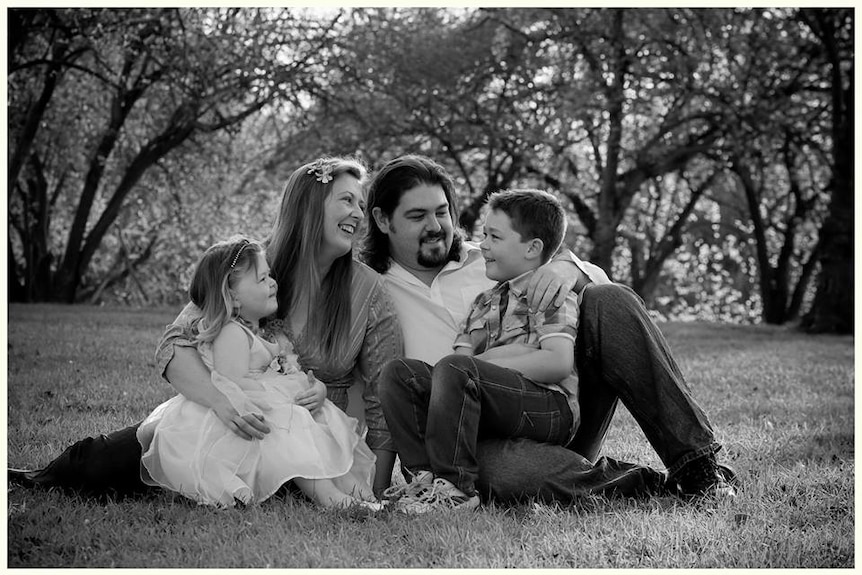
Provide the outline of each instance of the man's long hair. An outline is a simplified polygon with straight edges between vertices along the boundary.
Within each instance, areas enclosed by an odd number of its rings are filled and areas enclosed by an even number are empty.
[[[390,219],[404,192],[421,185],[440,185],[449,204],[449,210],[453,225],[453,242],[448,255],[448,261],[457,261],[460,257],[462,238],[461,231],[457,228],[458,214],[453,181],[443,167],[429,158],[421,155],[404,155],[389,161],[377,172],[370,183],[367,196],[366,229],[359,258],[379,273],[384,273],[390,268],[390,250],[388,236],[379,229],[374,220],[373,213],[374,208],[379,208]]]
[[[283,192],[281,206],[267,248],[267,257],[272,273],[278,284],[278,318],[286,319],[294,300],[308,303],[307,339],[315,349],[320,350],[324,359],[334,359],[346,346],[349,336],[351,316],[352,253],[348,252],[335,260],[326,276],[321,278],[317,266],[323,238],[324,206],[334,181],[343,174],[350,174],[362,183],[368,173],[363,164],[351,158],[323,158],[298,168],[288,179]]]

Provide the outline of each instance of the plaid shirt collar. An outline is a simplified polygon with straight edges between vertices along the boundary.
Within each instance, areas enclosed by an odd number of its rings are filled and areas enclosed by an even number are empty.
[[[511,279],[499,283],[493,288],[487,292],[487,297],[482,301],[483,305],[487,305],[496,298],[507,291],[517,298],[521,298],[526,296],[527,288],[530,280],[536,271],[535,268]]]

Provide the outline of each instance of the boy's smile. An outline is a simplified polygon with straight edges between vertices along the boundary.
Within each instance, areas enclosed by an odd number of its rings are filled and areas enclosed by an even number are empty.
[[[522,240],[521,235],[512,228],[510,217],[504,212],[491,209],[488,213],[485,223],[485,236],[480,245],[486,265],[486,276],[490,279],[497,281],[507,281],[537,267],[541,263],[540,259],[529,257],[531,242]]]

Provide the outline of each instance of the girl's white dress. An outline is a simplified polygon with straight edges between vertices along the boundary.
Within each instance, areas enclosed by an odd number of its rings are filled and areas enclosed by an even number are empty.
[[[327,399],[313,414],[305,408],[294,404],[294,395],[308,387],[307,376],[297,367],[295,355],[282,356],[279,363],[279,345],[263,340],[240,324],[247,333],[251,344],[250,371],[241,381],[230,381],[213,369],[211,344],[202,344],[197,347],[204,362],[212,371],[212,381],[242,414],[243,398],[265,401],[272,409],[262,412],[271,431],[261,440],[242,439],[226,427],[212,410],[178,395],[157,407],[138,428],[137,436],[142,447],[141,472],[144,483],[173,490],[201,503],[222,506],[233,506],[236,499],[247,504],[264,501],[291,478],[332,479],[340,490],[350,494],[356,484],[364,484],[369,491],[373,481],[375,457],[360,435],[359,422],[343,412]]]

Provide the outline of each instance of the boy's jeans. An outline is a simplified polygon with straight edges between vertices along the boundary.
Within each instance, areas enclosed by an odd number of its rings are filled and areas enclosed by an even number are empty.
[[[702,455],[715,453],[720,449],[707,416],[695,401],[660,331],[650,318],[640,298],[629,288],[618,284],[602,285],[591,284],[586,287],[583,297],[576,351],[579,380],[580,423],[574,439],[567,447],[592,462],[596,462],[618,401],[622,400],[667,468],[669,474],[674,475],[686,463]],[[509,498],[529,486],[535,486],[532,495],[564,500],[564,490],[579,493],[585,470],[581,460],[553,445],[540,445],[530,441],[480,441],[478,448],[480,482],[487,485],[491,493]],[[381,375],[379,393],[390,430],[397,444],[402,431],[390,419],[386,404],[392,402],[393,371],[390,363]],[[412,456],[399,448],[402,461]],[[421,405],[398,408],[410,410],[422,409]],[[411,453],[421,448],[413,444],[408,449]],[[425,429],[418,429],[420,436],[424,437]]]
[[[411,471],[430,470],[437,476],[448,480],[465,493],[473,495],[478,474],[477,443],[480,438],[525,438],[549,444],[565,445],[572,436],[573,415],[562,393],[543,388],[518,372],[466,355],[450,355],[439,361],[433,369],[422,361],[406,359],[394,360],[384,369],[388,400],[383,401],[384,413],[403,466]]]

